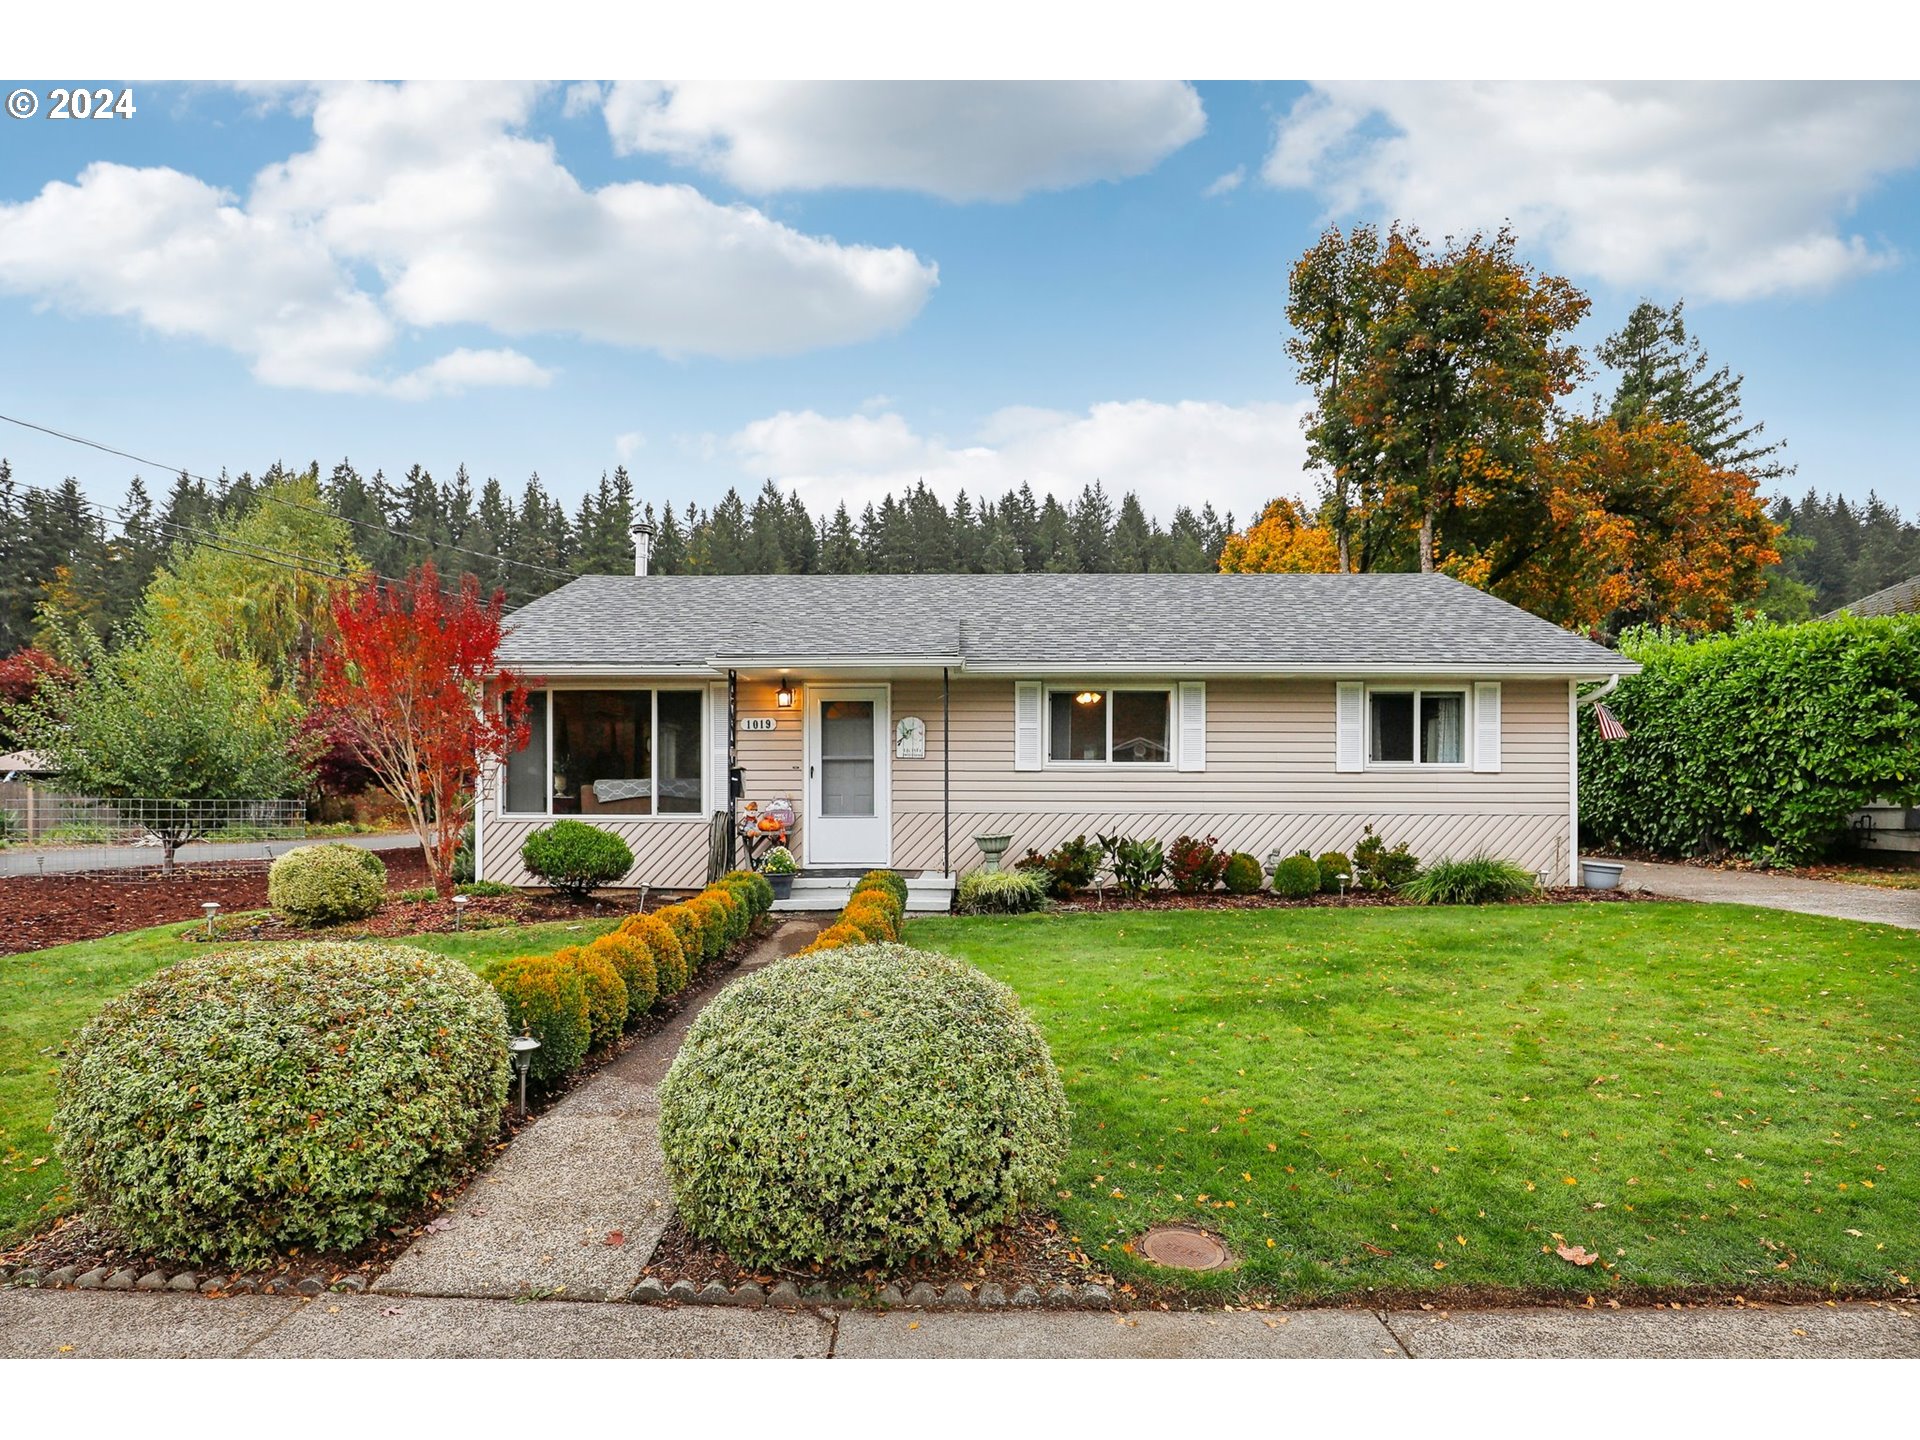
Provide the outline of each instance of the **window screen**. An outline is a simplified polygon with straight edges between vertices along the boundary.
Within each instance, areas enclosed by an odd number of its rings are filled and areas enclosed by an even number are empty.
[[[1414,695],[1410,693],[1375,693],[1370,696],[1369,761],[1377,763],[1411,763],[1415,760],[1414,745]]]

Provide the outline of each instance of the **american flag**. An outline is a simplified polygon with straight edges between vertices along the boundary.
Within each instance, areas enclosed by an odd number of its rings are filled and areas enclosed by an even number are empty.
[[[1618,741],[1627,739],[1630,734],[1604,703],[1596,703],[1594,707],[1596,722],[1601,738],[1608,741]]]

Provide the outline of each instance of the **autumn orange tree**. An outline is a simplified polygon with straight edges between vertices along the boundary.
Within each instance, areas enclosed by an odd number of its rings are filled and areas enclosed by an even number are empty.
[[[1614,633],[1632,622],[1721,629],[1766,589],[1765,567],[1778,562],[1778,530],[1761,509],[1754,476],[1712,458],[1687,423],[1650,405],[1600,418],[1568,417],[1559,407],[1586,369],[1570,335],[1589,303],[1570,282],[1525,265],[1508,230],[1432,246],[1415,229],[1396,225],[1384,235],[1367,226],[1329,229],[1294,265],[1289,279],[1289,354],[1316,404],[1305,421],[1309,464],[1323,475],[1323,496],[1312,520],[1294,501],[1278,501],[1223,550],[1222,569],[1440,570],[1571,626]]]
[[[1233,533],[1225,540],[1218,567],[1221,572],[1322,573],[1340,569],[1340,556],[1331,529],[1315,523],[1300,502],[1282,496],[1269,502],[1256,522],[1245,531]]]
[[[368,580],[337,595],[332,614],[336,632],[320,659],[320,688],[337,723],[348,732],[368,768],[401,804],[421,845],[435,890],[442,898],[452,895],[454,857],[475,810],[476,776],[528,741],[527,688],[523,678],[498,666],[498,651],[505,634],[502,593],[483,599],[476,576],[464,575],[457,590],[446,591],[430,561],[398,583]]]

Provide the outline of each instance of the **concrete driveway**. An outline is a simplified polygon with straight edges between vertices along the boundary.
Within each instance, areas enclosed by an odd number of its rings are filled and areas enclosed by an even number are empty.
[[[1745,904],[1808,914],[1920,929],[1920,891],[1906,891],[1870,886],[1697,866],[1626,861],[1623,886],[1686,900]]]

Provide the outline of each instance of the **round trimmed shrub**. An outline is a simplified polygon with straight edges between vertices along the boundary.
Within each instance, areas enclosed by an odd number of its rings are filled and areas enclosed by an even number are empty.
[[[187,1260],[243,1263],[291,1246],[347,1250],[405,1216],[479,1157],[496,1132],[509,1078],[506,1016],[492,989],[463,965],[409,946],[306,942],[224,950],[179,961],[104,1006],[76,1037],[60,1074],[55,1122],[58,1150],[79,1200],[101,1210],[133,1249]]]
[[[1231,893],[1237,895],[1246,895],[1259,892],[1265,885],[1265,874],[1260,862],[1254,855],[1244,852],[1237,852],[1231,856],[1223,874],[1224,887]]]
[[[741,887],[746,893],[742,896],[747,902],[752,913],[756,917],[769,911],[774,901],[773,887],[765,875],[755,870],[734,870],[723,876],[720,883]]]
[[[520,849],[521,862],[529,873],[576,899],[623,878],[635,863],[629,846],[615,833],[578,820],[567,819],[553,822],[530,833]]]
[[[574,966],[581,975],[587,999],[590,1049],[614,1043],[623,1033],[627,1017],[629,1000],[624,983],[604,952],[591,952],[587,947],[567,946],[556,952],[552,958],[557,962]]]
[[[1340,880],[1344,875],[1351,886],[1353,871],[1351,858],[1345,852],[1326,852],[1317,857],[1316,864],[1320,879],[1320,890],[1329,893],[1338,893],[1340,889]]]
[[[683,903],[683,907],[693,918],[696,924],[696,937],[701,963],[709,963],[720,958],[728,945],[729,917],[723,905],[711,895],[704,892]]]
[[[652,955],[655,971],[657,999],[666,999],[681,992],[688,983],[690,975],[683,948],[672,926],[655,914],[634,915],[621,924],[620,933],[644,943]]]
[[[837,920],[818,934],[814,940],[799,953],[804,954],[866,944],[868,939],[859,929],[843,920]]]
[[[862,890],[857,890],[850,896],[847,908],[860,906],[878,909],[883,913],[896,931],[905,923],[905,908],[890,889],[875,886]]]
[[[1277,864],[1273,880],[1273,888],[1277,894],[1290,899],[1304,899],[1318,894],[1321,887],[1320,870],[1313,858],[1307,855],[1295,855],[1282,860]]]
[[[703,897],[711,900],[719,906],[725,914],[725,936],[727,944],[735,943],[744,938],[749,931],[752,921],[752,913],[747,903],[735,888],[717,884],[703,892]]]
[[[841,917],[842,921],[862,931],[870,941],[881,942],[898,941],[901,929],[896,918],[897,913],[871,896],[855,896],[844,909]]]
[[[868,872],[861,877],[853,890],[856,895],[863,891],[877,886],[890,892],[903,912],[908,902],[908,888],[905,880],[896,871],[881,869]]]
[[[1007,986],[950,957],[886,945],[847,948],[786,959],[727,987],[697,1018],[660,1090],[660,1136],[676,1205],[688,1228],[748,1265],[821,1264],[836,1268],[897,1263],[924,1253],[951,1253],[1049,1196],[1068,1154],[1067,1100],[1045,1041]]]
[[[554,956],[527,956],[497,962],[486,975],[504,1005],[510,1030],[515,1034],[525,1033],[542,1042],[530,1057],[529,1080],[542,1089],[557,1085],[581,1066],[591,1041],[591,1017],[585,979],[578,967],[560,961]]]
[[[680,957],[683,968],[681,988],[690,982],[702,961],[704,953],[704,942],[701,922],[683,901],[654,911],[654,917],[669,927],[680,947]],[[678,991],[662,991],[670,994]]]
[[[360,847],[338,843],[303,846],[275,858],[269,870],[268,899],[271,906],[300,925],[317,926],[367,918],[377,910],[384,896],[387,870],[379,855]]]
[[[611,964],[626,988],[628,1023],[635,1022],[651,1007],[658,995],[658,972],[651,945],[638,935],[627,932],[624,927],[594,940],[585,948],[602,956]]]

